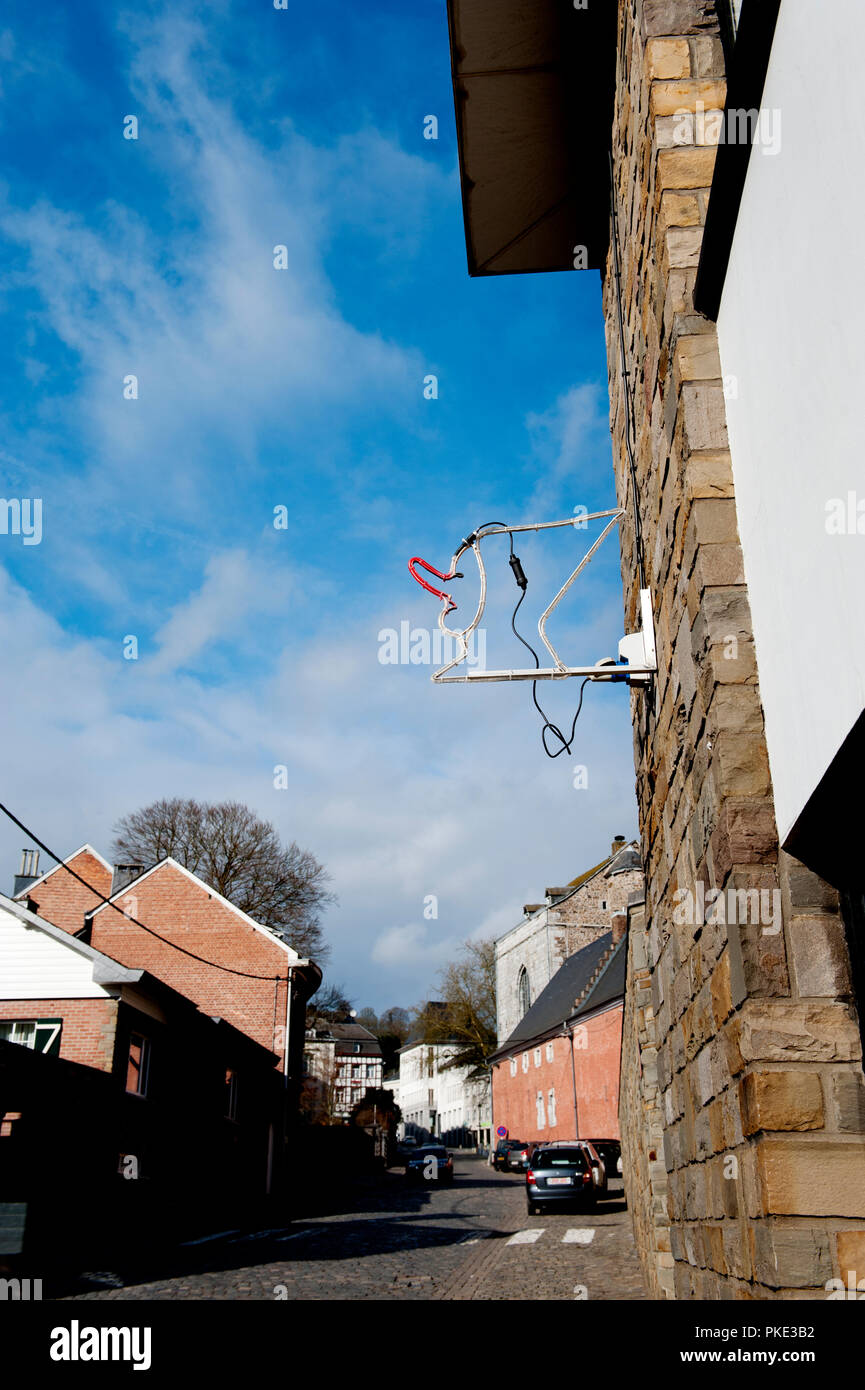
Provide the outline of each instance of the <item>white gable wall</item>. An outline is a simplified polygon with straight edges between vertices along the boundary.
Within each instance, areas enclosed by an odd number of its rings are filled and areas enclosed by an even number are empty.
[[[93,982],[93,962],[70,945],[23,921],[0,904],[0,997],[6,1000],[102,998],[112,997],[109,989]]]

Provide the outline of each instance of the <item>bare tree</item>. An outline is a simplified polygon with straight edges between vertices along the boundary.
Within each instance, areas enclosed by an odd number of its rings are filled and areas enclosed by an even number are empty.
[[[467,1066],[482,1067],[496,1046],[496,984],[495,943],[493,939],[465,941],[459,959],[446,966],[439,976],[440,1001],[430,1001],[416,1010],[415,1029],[425,1042],[453,1042],[458,1050],[444,1065],[446,1069]]]
[[[348,997],[344,986],[340,983],[323,980],[318,990],[307,1005],[309,1026],[317,1019],[324,1023],[348,1022],[354,1005]]]
[[[304,956],[312,956],[320,963],[328,954],[320,924],[320,912],[336,898],[328,888],[330,876],[313,854],[294,843],[284,846],[274,825],[259,818],[250,808],[238,802],[202,803],[192,799],[172,798],[157,801],[121,819],[115,827],[114,853],[116,861],[147,867],[171,855],[176,860]]]

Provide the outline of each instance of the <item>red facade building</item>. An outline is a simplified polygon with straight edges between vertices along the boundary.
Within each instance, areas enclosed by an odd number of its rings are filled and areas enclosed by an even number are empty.
[[[492,1057],[493,1119],[495,1128],[504,1127],[511,1138],[541,1142],[578,1138],[619,1139],[618,1101],[625,972],[624,917],[618,917],[612,930],[567,959],[512,1033]]]

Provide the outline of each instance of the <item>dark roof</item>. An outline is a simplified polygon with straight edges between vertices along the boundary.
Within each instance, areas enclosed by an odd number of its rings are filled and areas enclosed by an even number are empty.
[[[604,877],[610,877],[618,873],[623,872],[642,869],[642,862],[640,854],[632,845],[626,845],[612,857],[605,871]]]
[[[331,1035],[338,1039],[364,1040],[375,1039],[375,1035],[369,1030],[363,1026],[355,1023],[333,1023],[330,1027]]]
[[[527,1043],[556,1029],[569,1020],[583,1016],[595,1009],[624,996],[625,937],[613,948],[612,932],[607,932],[566,960],[506,1041],[493,1056],[505,1055],[517,1045]],[[592,981],[599,968],[601,973]]]
[[[604,965],[601,973],[580,1003],[573,1016],[579,1018],[603,1006],[624,998],[626,978],[626,936],[623,936]]]

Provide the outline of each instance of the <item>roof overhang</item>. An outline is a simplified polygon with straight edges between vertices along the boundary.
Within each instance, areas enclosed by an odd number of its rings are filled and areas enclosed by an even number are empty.
[[[586,268],[603,268],[609,237],[609,167],[616,58],[617,0],[591,0],[585,8],[576,8],[573,0],[447,0],[460,169],[469,272],[473,276],[575,269],[575,247],[586,247]]]

